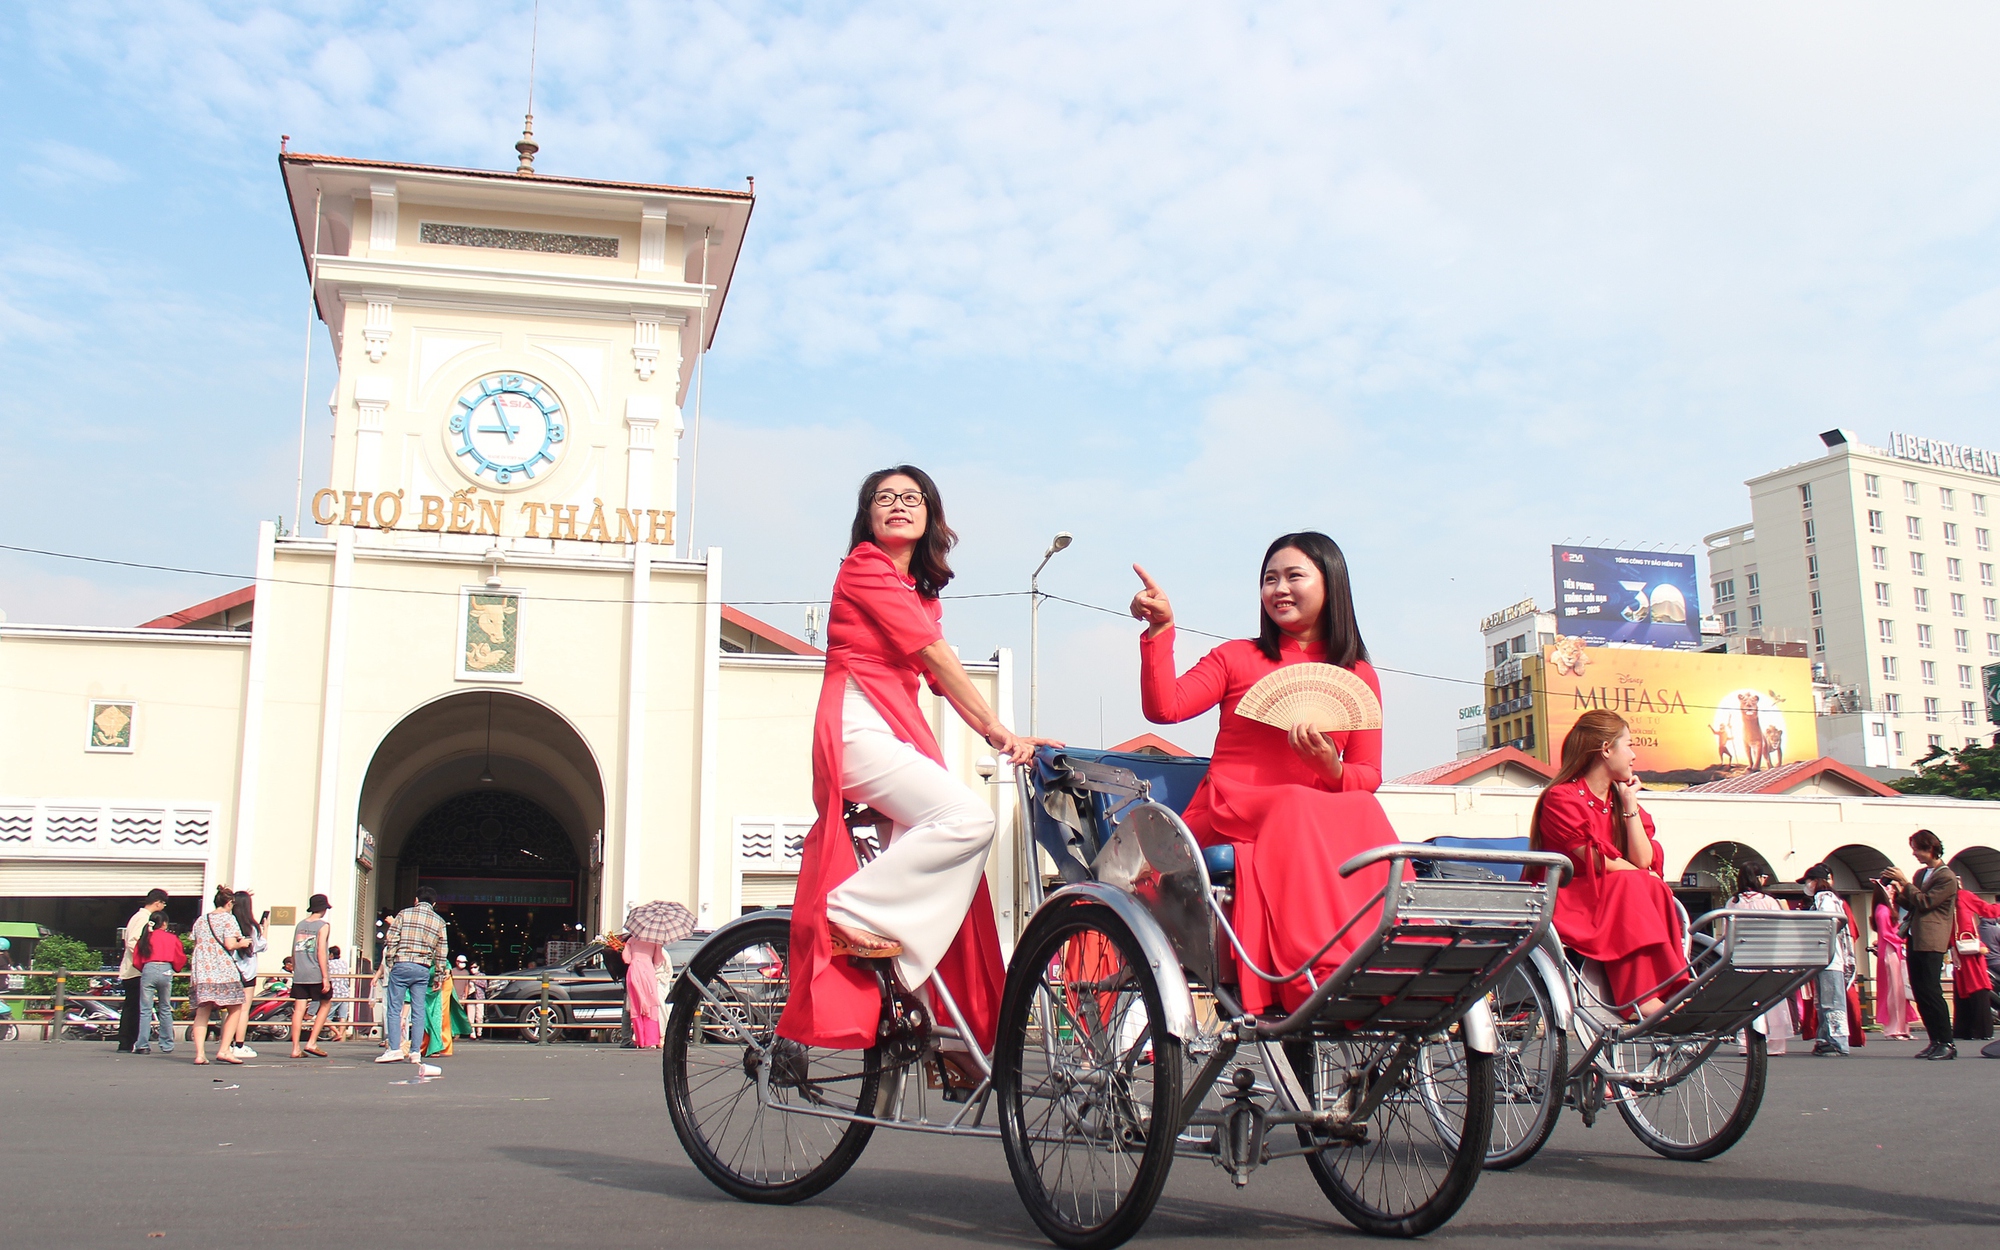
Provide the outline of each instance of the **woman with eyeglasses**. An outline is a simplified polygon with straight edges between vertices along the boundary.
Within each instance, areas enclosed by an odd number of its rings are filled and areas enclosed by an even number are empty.
[[[862,484],[850,533],[850,549],[834,582],[828,619],[826,669],[814,726],[813,769],[817,822],[803,845],[791,934],[792,991],[777,1031],[802,1044],[842,1049],[874,1046],[881,999],[874,975],[851,959],[889,959],[904,987],[919,991],[935,969],[944,978],[981,1047],[991,1047],[1003,980],[1002,955],[984,871],[995,828],[991,806],[952,776],[917,701],[920,679],[945,698],[988,747],[1012,761],[1026,760],[1040,741],[1007,729],[976,689],[941,632],[939,595],[953,576],[947,557],[956,542],[933,479],[915,466],[901,465],[871,473]],[[888,819],[882,852],[859,867],[845,818],[848,803],[862,804]]]

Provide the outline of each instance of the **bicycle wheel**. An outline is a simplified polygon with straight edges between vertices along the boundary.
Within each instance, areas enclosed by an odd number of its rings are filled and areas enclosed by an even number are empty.
[[[875,1114],[880,1082],[880,1051],[834,1051],[807,1047],[777,1036],[775,1028],[788,996],[789,920],[781,916],[753,921],[727,930],[697,951],[671,999],[662,1045],[665,1094],[675,1133],[695,1166],[716,1186],[745,1202],[795,1203],[823,1191],[852,1167],[872,1133],[874,1126],[810,1113]]]
[[[1476,1186],[1491,1135],[1494,1100],[1494,1056],[1468,1051],[1449,1033],[1421,1038],[1422,1050],[1401,1071],[1386,1094],[1352,1137],[1330,1137],[1300,1126],[1301,1145],[1322,1147],[1306,1157],[1316,1182],[1342,1216],[1367,1234],[1408,1237],[1425,1235],[1448,1222]],[[1389,1070],[1402,1038],[1318,1041],[1299,1075],[1320,1110],[1329,1110],[1358,1101]]]
[[[1698,1161],[1718,1156],[1740,1140],[1754,1119],[1765,1090],[1768,1062],[1765,1037],[1754,1029],[1746,1029],[1744,1050],[1739,1055],[1733,1038],[1647,1039],[1609,1047],[1610,1062],[1617,1070],[1643,1078],[1637,1083],[1618,1082],[1617,1109],[1640,1141],[1659,1155],[1675,1160]]]
[[[1057,907],[1036,917],[1013,954],[999,1019],[994,1081],[1006,1158],[1017,1189],[1036,1224],[1051,1241],[1070,1250],[1101,1250],[1122,1244],[1140,1229],[1158,1200],[1173,1161],[1181,1083],[1179,1042],[1166,1031],[1159,984],[1134,935],[1111,907],[1086,903]]]
[[[1486,998],[1494,1019],[1499,1046],[1495,1059],[1493,1126],[1483,1166],[1489,1170],[1509,1170],[1532,1159],[1549,1137],[1560,1114],[1567,1067],[1567,1032],[1553,1022],[1552,1002],[1539,974],[1526,962],[1511,971]],[[1456,1118],[1442,1109],[1445,1087],[1432,1078],[1433,1065],[1447,1060],[1454,1066],[1463,1060],[1454,1034],[1445,1046],[1427,1047],[1420,1057],[1420,1089],[1448,1141]]]

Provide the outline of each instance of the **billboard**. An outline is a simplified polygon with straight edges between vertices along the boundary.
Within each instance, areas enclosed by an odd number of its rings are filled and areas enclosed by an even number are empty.
[[[1819,757],[1810,660],[1790,657],[1673,652],[1639,648],[1588,647],[1571,638],[1544,649],[1542,696],[1547,699],[1549,759],[1559,763],[1562,740],[1584,712],[1600,708],[1618,712],[1631,726],[1638,774],[1649,783],[1686,787]]]
[[[1701,649],[1700,614],[1695,557],[1691,554],[1559,546],[1552,547],[1558,636],[1581,638],[1594,643],[1621,642],[1668,649],[1693,651]]]

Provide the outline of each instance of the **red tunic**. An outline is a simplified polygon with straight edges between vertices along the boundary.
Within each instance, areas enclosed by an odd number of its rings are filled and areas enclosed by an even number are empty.
[[[1671,891],[1662,876],[1663,852],[1655,836],[1653,819],[1641,808],[1641,822],[1653,850],[1651,869],[1607,871],[1603,865],[1611,858],[1626,858],[1613,837],[1614,817],[1610,799],[1598,800],[1580,778],[1546,789],[1535,811],[1542,849],[1568,855],[1575,873],[1558,893],[1554,922],[1563,945],[1601,963],[1617,1006],[1632,1003],[1678,973],[1685,975],[1678,914]],[[1677,987],[1671,983],[1658,992],[1663,996]]]
[[[858,1050],[874,1044],[881,1001],[875,978],[847,958],[830,955],[826,913],[827,894],[858,869],[844,815],[842,791],[843,707],[847,680],[853,678],[898,737],[943,766],[943,755],[916,701],[922,667],[915,654],[940,638],[941,604],[921,596],[880,547],[864,542],[845,558],[834,583],[828,620],[826,668],[814,725],[813,790],[818,819],[803,845],[791,927],[791,991],[777,1032],[807,1045]],[[982,878],[968,914],[939,968],[982,1049],[992,1047],[1004,977],[1002,954],[988,887]]]
[[[1381,782],[1381,730],[1352,731],[1332,735],[1345,767],[1338,785],[1318,774],[1291,749],[1286,731],[1237,715],[1234,709],[1253,683],[1282,665],[1325,661],[1321,646],[1284,641],[1280,662],[1269,661],[1252,640],[1232,640],[1215,647],[1184,676],[1175,677],[1173,629],[1140,641],[1142,709],[1151,723],[1183,722],[1221,704],[1220,722],[1210,768],[1184,816],[1201,844],[1232,843],[1236,857],[1233,924],[1247,954],[1268,973],[1290,972],[1305,960],[1384,886],[1387,866],[1378,865],[1342,879],[1338,865],[1370,847],[1399,841],[1373,793]],[[1239,981],[1244,1008],[1256,1014],[1271,1007],[1294,1010],[1311,992],[1304,978],[1274,986],[1245,970]],[[1322,981],[1373,927],[1366,917],[1314,964],[1314,976]],[[1379,679],[1363,660],[1352,668],[1380,698]]]
[[[1988,904],[1962,886],[1957,893],[1952,938],[1954,945],[1954,995],[1961,999],[1977,992],[1994,989],[1985,954],[1955,954],[1955,944],[1959,937],[1969,934],[1976,938],[1979,934],[1977,921],[1982,918],[2000,918],[2000,904]]]

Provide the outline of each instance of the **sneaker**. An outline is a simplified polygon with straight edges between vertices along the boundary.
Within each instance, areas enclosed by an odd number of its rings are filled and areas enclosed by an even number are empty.
[[[399,1049],[395,1051],[386,1051],[373,1061],[379,1064],[403,1062],[408,1060],[407,1054]]]
[[[257,1056],[257,1052],[248,1046],[243,1044],[239,1044],[232,1049],[233,1056],[240,1059],[252,1058]]]
[[[135,1054],[147,1054],[151,1053],[151,1047],[135,1047],[128,1053]]]
[[[158,1048],[161,1054],[170,1054],[174,1052],[175,1047],[168,1044],[164,1044]]]

